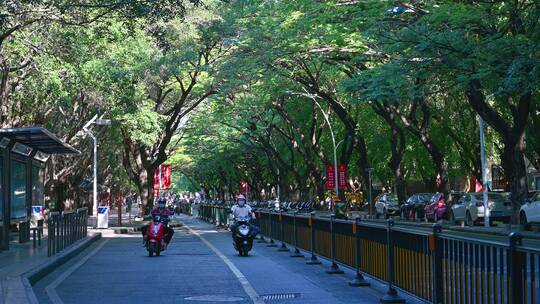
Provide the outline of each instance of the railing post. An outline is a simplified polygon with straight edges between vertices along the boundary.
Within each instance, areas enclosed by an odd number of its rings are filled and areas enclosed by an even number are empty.
[[[386,295],[381,298],[380,301],[382,303],[405,303],[405,300],[398,295],[393,285],[394,275],[394,261],[393,248],[392,227],[394,226],[394,222],[392,219],[388,219],[387,224],[387,273],[388,289]]]
[[[268,222],[269,224],[269,235],[270,241],[267,247],[277,247],[277,244],[275,244],[273,234],[273,226],[275,225],[272,225],[272,214],[271,210],[268,214],[269,218]]]
[[[259,210],[256,212],[257,216],[257,225],[259,229],[259,238],[257,241],[257,243],[266,243],[266,242],[263,235],[264,234],[263,227],[263,220],[261,217],[261,211]]]
[[[335,255],[336,257],[336,250],[335,235],[334,226],[335,214],[331,214],[330,219],[330,224],[331,244],[331,265],[326,271],[326,273],[331,274],[343,274],[344,272],[338,266],[336,262]]]
[[[55,246],[55,250],[54,254],[58,253],[61,249],[61,228],[60,213],[58,213],[55,217],[55,229],[56,227],[55,235],[55,239],[56,243]]]
[[[258,243],[266,243],[268,242],[264,239],[263,232],[263,222],[264,222],[261,217],[261,212],[259,211],[257,211],[258,215],[257,218],[260,231]]]
[[[49,216],[49,217],[47,221],[47,228],[48,232],[47,243],[47,250],[48,256],[49,258],[52,254],[52,246],[53,228],[53,224],[52,217]]]
[[[283,252],[287,252],[291,251],[287,247],[284,240],[284,231],[283,216],[282,211],[279,211],[279,217],[280,227],[280,231],[281,245],[278,251]]]
[[[299,251],[298,246],[298,234],[296,222],[296,218],[298,213],[298,209],[293,212],[293,217],[294,243],[294,251],[290,256],[290,257],[297,258],[302,258],[305,256]]]
[[[87,207],[84,213],[84,237],[87,237],[88,235],[88,209]]]
[[[442,252],[442,248],[438,234],[442,232],[442,226],[439,224],[433,224],[433,235],[428,236],[429,244],[429,248],[431,252],[432,256],[433,284],[434,289],[433,291],[432,304],[439,304],[443,303],[444,296],[443,275],[442,260],[443,256]]]
[[[366,281],[362,274],[360,270],[361,266],[361,259],[362,255],[361,250],[361,241],[359,229],[360,225],[361,219],[360,217],[356,217],[353,226],[353,232],[355,235],[355,270],[356,274],[354,279],[349,282],[349,286],[355,287],[370,286],[370,283]]]
[[[306,263],[306,264],[311,265],[317,265],[322,263],[320,262],[315,254],[315,232],[313,220],[316,214],[314,210],[310,213],[309,220],[309,224],[311,228],[311,256],[307,262]]]
[[[62,230],[62,242],[61,251],[64,250],[67,246],[66,247],[67,240],[67,236],[66,238],[67,232],[67,228],[65,214],[63,211],[61,216]]]
[[[525,261],[525,253],[521,252],[517,250],[517,246],[520,246],[522,243],[522,235],[517,232],[512,232],[509,236],[508,266],[507,279],[509,283],[508,303],[524,303],[523,288],[524,290],[523,281]]]

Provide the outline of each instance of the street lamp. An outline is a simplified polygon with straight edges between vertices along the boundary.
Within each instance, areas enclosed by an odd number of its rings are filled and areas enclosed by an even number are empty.
[[[488,207],[488,185],[486,171],[486,161],[485,150],[484,127],[484,122],[482,116],[478,114],[479,120],[479,126],[480,148],[481,159],[482,179],[483,200],[484,214],[484,226],[489,228],[490,224],[490,211]],[[484,99],[488,100],[496,94],[495,93],[489,95]]]
[[[339,197],[338,173],[337,164],[337,148],[344,140],[341,141],[336,145],[333,129],[328,116],[318,101],[315,99],[316,95],[307,94],[299,93],[295,93],[288,91],[284,94],[291,95],[298,95],[307,97],[312,99],[314,103],[315,103],[322,113],[325,120],[329,127],[332,140],[333,147],[334,167],[334,181],[336,197]],[[333,200],[331,206],[333,212],[334,210],[334,203]]]
[[[97,216],[97,144],[97,137],[93,134],[89,128],[92,124],[105,126],[109,126],[111,124],[111,120],[105,119],[98,119],[97,113],[93,118],[86,123],[83,127],[82,134],[80,130],[78,134],[79,135],[85,134],[92,138],[93,142],[93,212],[94,216]]]
[[[373,168],[367,168],[368,178],[368,190],[369,208],[369,215],[372,216],[373,212],[372,192],[372,174]]]

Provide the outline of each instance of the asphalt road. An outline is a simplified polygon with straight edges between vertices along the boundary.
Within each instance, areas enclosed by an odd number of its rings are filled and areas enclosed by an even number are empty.
[[[140,234],[116,235],[106,231],[104,238],[39,282],[34,288],[37,297],[40,303],[116,303],[222,303],[265,303],[264,299],[276,297],[281,294],[287,294],[295,299],[272,300],[273,303],[378,303],[385,290],[385,286],[372,280],[372,287],[352,288],[346,283],[353,278],[353,272],[347,268],[344,275],[330,275],[325,273],[325,268],[329,266],[327,262],[317,266],[306,265],[303,259],[290,258],[289,253],[277,252],[276,248],[270,248],[262,244],[256,244],[249,257],[239,257],[232,247],[229,232],[216,229],[210,225],[181,215],[180,220],[188,226],[177,229],[170,247],[159,257],[149,258],[143,247]],[[415,299],[406,297],[408,303],[421,303]]]

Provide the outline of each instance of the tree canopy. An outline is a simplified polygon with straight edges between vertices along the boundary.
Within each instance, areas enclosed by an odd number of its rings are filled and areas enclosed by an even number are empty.
[[[481,180],[480,146],[478,142],[478,116],[486,122],[486,144],[489,163],[500,166],[506,183],[497,186],[513,192],[515,212],[532,184],[526,173],[540,169],[540,103],[538,98],[540,75],[540,3],[532,0],[494,2],[433,0],[425,1],[270,1],[256,0],[204,1],[8,1],[0,5],[0,111],[2,127],[44,125],[89,154],[89,141],[75,135],[89,118],[97,113],[113,120],[111,129],[99,128],[101,169],[99,178],[120,191],[135,190],[148,205],[153,201],[154,170],[162,163],[172,163],[176,191],[198,191],[202,188],[213,198],[226,199],[238,192],[240,181],[249,181],[255,200],[274,197],[279,187],[281,199],[314,200],[325,196],[325,165],[333,163],[333,132],[340,164],[347,164],[351,191],[359,189],[351,182],[356,179],[365,190],[368,168],[373,168],[377,185],[394,188],[401,202],[414,191],[443,191],[470,189],[470,180]],[[83,156],[73,159],[52,158],[47,165],[56,173],[48,178],[48,191],[65,200],[79,201],[78,183],[90,175],[90,158]]]

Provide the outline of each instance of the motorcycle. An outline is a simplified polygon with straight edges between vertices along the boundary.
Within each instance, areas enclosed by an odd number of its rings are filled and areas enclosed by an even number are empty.
[[[148,252],[149,257],[152,257],[154,255],[159,256],[161,252],[165,250],[165,243],[164,239],[165,227],[166,220],[158,216],[153,216],[153,220],[150,224],[147,230],[145,246]]]
[[[252,249],[254,236],[253,233],[253,227],[249,224],[250,218],[248,217],[240,217],[236,222],[236,228],[235,237],[233,243],[235,250],[237,250],[240,256],[248,256],[250,250]]]

